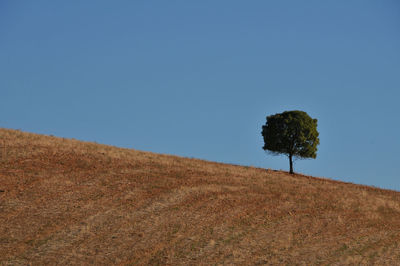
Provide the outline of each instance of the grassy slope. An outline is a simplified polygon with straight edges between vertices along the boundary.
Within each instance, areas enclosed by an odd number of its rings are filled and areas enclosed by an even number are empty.
[[[282,172],[230,165],[144,152],[27,133],[12,130],[0,129],[0,190],[6,190],[0,193],[0,264],[75,264],[79,263],[114,264],[231,264],[281,264],[330,264],[371,263],[392,265],[400,262],[400,192],[390,191],[298,175],[292,176]]]

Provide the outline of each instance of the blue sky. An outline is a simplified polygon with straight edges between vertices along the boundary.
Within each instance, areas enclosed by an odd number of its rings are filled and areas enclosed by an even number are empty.
[[[399,104],[400,94],[400,1],[371,1],[183,1],[0,1],[0,127],[91,141],[142,150],[237,164],[288,170],[288,158],[270,156],[262,150],[263,140],[260,132],[266,116],[288,110],[303,110],[319,121],[320,142],[317,159],[296,161],[295,172],[400,190],[399,170],[400,132]]]

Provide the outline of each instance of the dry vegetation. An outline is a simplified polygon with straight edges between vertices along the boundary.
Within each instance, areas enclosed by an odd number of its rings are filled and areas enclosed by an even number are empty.
[[[391,191],[298,175],[291,176],[283,172],[223,164],[112,147],[98,144],[0,129],[0,191],[0,242],[0,265],[53,264],[117,264],[146,265],[167,264],[171,265],[188,264],[288,264],[292,265],[329,264],[368,264],[391,265],[400,264],[400,192]]]

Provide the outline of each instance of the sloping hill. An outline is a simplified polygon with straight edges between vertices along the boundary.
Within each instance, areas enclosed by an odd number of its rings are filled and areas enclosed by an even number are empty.
[[[284,172],[237,166],[138,151],[66,139],[20,132],[14,130],[0,129],[0,191],[0,227],[0,265],[50,264],[133,264],[151,265],[160,264],[305,264],[370,264],[391,265],[400,264],[400,192],[391,191],[298,175],[291,176]]]

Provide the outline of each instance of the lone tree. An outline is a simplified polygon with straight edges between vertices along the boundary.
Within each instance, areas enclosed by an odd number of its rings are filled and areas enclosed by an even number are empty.
[[[266,124],[262,126],[262,135],[264,139],[264,144],[263,149],[274,155],[284,154],[288,156],[290,165],[290,173],[293,174],[293,156],[304,159],[305,158],[316,158],[317,145],[319,144],[319,134],[317,130],[317,119],[312,119],[306,112],[294,110],[296,111],[287,111],[273,115],[267,116],[266,120],[267,120]]]

